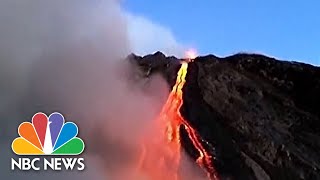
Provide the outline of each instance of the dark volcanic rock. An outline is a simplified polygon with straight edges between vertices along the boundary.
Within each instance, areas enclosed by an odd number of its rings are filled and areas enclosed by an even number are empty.
[[[159,52],[156,52],[155,54],[142,57],[138,56],[134,54],[129,55],[129,60],[130,60],[134,63],[135,63],[141,68],[143,73],[144,73],[144,77],[148,77],[150,75],[154,73],[161,73],[171,86],[173,86],[175,82],[176,74],[178,70],[180,62],[180,60],[174,57],[166,57],[163,53]]]
[[[244,54],[238,54],[224,58],[219,58],[212,55],[196,58],[194,62],[190,63],[187,76],[187,82],[184,88],[184,104],[181,111],[184,116],[199,132],[203,139],[211,143],[207,147],[216,158],[214,164],[223,179],[286,179],[290,180],[299,179],[320,179],[320,72],[320,68],[301,63],[281,61],[260,55]],[[153,72],[162,72],[170,84],[174,84],[179,61],[173,57],[169,58],[160,53],[143,57],[133,56],[141,67],[149,67],[147,76]],[[193,158],[196,154],[188,144],[188,139],[184,137],[184,145],[186,150]]]

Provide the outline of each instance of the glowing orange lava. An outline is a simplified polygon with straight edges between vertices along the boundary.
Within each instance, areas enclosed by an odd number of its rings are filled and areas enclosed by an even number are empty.
[[[182,150],[180,132],[181,127],[185,129],[193,145],[197,150],[199,155],[196,162],[204,171],[207,175],[207,179],[218,180],[217,174],[212,164],[211,157],[204,147],[199,139],[200,138],[196,131],[182,116],[180,112],[180,109],[183,103],[182,95],[183,95],[182,89],[186,81],[186,77],[188,66],[188,62],[183,62],[180,69],[177,74],[177,80],[159,116],[157,127],[159,127],[161,132],[161,137],[155,137],[154,145],[142,145],[142,151],[138,166],[138,170],[141,171],[141,169],[148,174],[146,179],[159,180],[165,179],[172,180],[182,180],[186,179],[179,174],[179,169],[181,161],[181,154]],[[164,144],[165,147],[158,148],[157,143]],[[151,153],[160,155],[156,157],[147,155]],[[155,166],[157,168],[149,168]]]

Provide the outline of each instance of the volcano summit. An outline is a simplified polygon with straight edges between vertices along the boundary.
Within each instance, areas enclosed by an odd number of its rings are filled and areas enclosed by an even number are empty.
[[[232,56],[221,58],[211,55],[195,58],[194,61],[188,63],[188,72],[185,77],[186,81],[182,89],[183,95],[183,103],[180,109],[181,116],[197,131],[201,143],[212,159],[212,165],[221,179],[320,179],[320,108],[320,68],[302,63],[283,61],[257,54],[237,54]],[[144,76],[148,77],[154,73],[161,73],[170,85],[174,87],[182,59],[178,59],[174,57],[167,57],[160,52],[142,57],[133,54],[128,57],[131,61],[138,64]],[[182,129],[179,133],[181,137],[181,146],[195,162],[201,153],[196,148],[186,129]]]

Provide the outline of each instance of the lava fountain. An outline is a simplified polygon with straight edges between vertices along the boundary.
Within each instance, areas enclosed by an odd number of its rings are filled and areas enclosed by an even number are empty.
[[[186,62],[182,62],[181,66],[177,74],[176,82],[162,110],[158,119],[155,123],[157,128],[152,130],[157,132],[157,136],[153,137],[149,138],[148,142],[143,141],[141,155],[137,167],[137,172],[141,175],[141,171],[144,174],[143,179],[161,180],[163,179],[174,180],[185,180],[187,176],[181,173],[180,168],[181,168],[182,154],[183,150],[181,144],[181,135],[180,130],[183,128],[186,132],[193,145],[198,152],[198,157],[196,160],[197,165],[203,170],[206,175],[206,179],[215,180],[219,180],[218,175],[213,166],[212,158],[202,144],[201,138],[197,132],[182,116],[180,112],[180,109],[183,103],[183,93],[182,89],[186,82],[186,78],[188,67],[188,62],[192,61],[195,52],[188,51],[187,55],[192,53],[192,57],[189,56]]]

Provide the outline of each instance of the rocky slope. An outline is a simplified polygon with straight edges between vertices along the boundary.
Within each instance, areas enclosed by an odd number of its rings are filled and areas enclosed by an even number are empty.
[[[181,110],[183,115],[199,132],[203,138],[213,146],[208,148],[216,158],[214,165],[221,175],[222,179],[306,179],[320,179],[320,68],[301,63],[281,61],[261,55],[251,54],[237,54],[226,58],[219,58],[212,55],[196,58],[194,62],[189,63],[187,82],[184,88],[184,104]],[[180,60],[174,57],[167,57],[158,51],[157,53],[143,57],[131,55],[130,59],[139,64],[145,77],[157,72],[162,73],[170,85],[174,83]],[[184,138],[183,143],[187,152],[193,157],[195,152],[189,144],[188,139]]]

